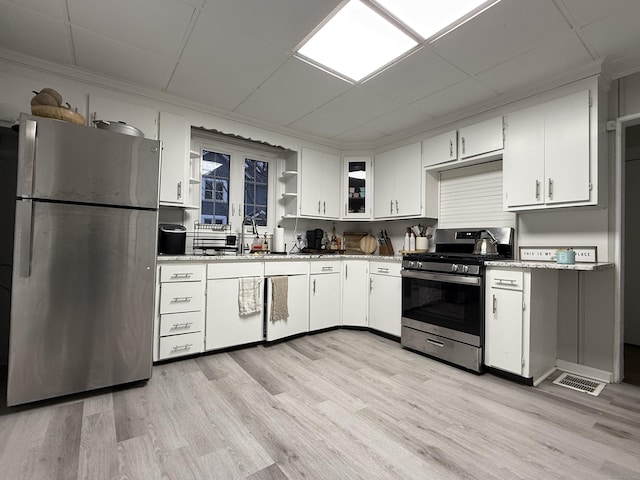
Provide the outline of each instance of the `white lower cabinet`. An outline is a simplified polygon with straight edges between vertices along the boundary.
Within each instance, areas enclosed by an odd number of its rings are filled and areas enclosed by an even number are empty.
[[[342,324],[345,326],[355,326],[364,327],[368,326],[368,300],[369,296],[368,287],[368,276],[369,262],[366,260],[344,260],[342,267]]]
[[[337,260],[326,261],[322,260],[319,260],[310,262],[309,292],[309,329],[312,331],[333,327],[341,325],[341,262]]]
[[[485,353],[485,365],[526,379],[536,386],[555,369],[557,346],[557,304],[558,280],[557,271],[541,269],[513,269],[488,267],[486,276]]]
[[[156,328],[157,347],[154,351],[154,360],[163,360],[202,352],[204,348],[204,320],[205,290],[204,275],[205,265],[199,264],[183,264],[177,265],[162,265],[159,269],[158,316]]]
[[[371,261],[369,267],[369,327],[373,329],[399,337],[401,332],[402,298],[402,280],[400,275],[401,265],[399,262],[383,262]]]
[[[264,278],[263,274],[264,264],[260,261],[246,262],[210,263],[207,268],[207,287],[205,329],[206,333],[205,342],[205,350],[212,350],[241,345],[263,340],[263,318]],[[245,278],[258,279],[257,291],[259,311],[245,315],[240,315],[239,290],[240,282]]]
[[[271,341],[310,331],[309,330],[309,262],[289,262],[265,262],[265,274],[267,285],[266,312],[265,316],[266,340]],[[273,320],[271,315],[273,303],[273,285],[274,277],[280,277],[287,276],[287,296],[286,296],[288,315],[286,319]]]

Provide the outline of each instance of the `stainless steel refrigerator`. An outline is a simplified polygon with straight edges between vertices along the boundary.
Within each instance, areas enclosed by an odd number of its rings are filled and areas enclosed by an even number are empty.
[[[157,141],[24,114],[20,117],[18,147],[16,154],[17,170],[13,240],[8,365],[7,405],[11,406],[78,392],[148,379],[151,375],[152,357],[160,147]]]

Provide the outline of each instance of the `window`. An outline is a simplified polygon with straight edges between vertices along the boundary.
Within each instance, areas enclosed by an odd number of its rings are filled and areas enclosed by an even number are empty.
[[[199,221],[205,224],[231,224],[234,231],[239,231],[244,217],[251,217],[259,227],[263,227],[265,232],[274,226],[275,221],[274,214],[275,194],[274,190],[277,150],[247,141],[233,139],[228,143],[220,140],[219,136],[203,137],[196,135],[193,140],[194,148],[201,153],[201,207]]]

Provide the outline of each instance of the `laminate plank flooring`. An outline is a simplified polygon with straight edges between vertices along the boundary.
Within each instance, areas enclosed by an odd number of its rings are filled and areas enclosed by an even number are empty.
[[[0,477],[15,480],[89,479],[94,480],[195,480],[208,479],[287,480],[393,479],[494,480],[531,479],[640,479],[640,387],[629,384],[610,384],[596,397],[554,385],[550,378],[534,389],[489,374],[474,375],[403,349],[398,343],[362,330],[334,330],[281,342],[197,357],[154,366],[152,379],[144,385],[110,389],[12,408],[0,406]]]

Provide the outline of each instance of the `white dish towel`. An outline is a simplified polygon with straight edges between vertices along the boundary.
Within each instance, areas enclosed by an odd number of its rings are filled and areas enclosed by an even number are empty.
[[[246,278],[239,278],[238,300],[239,308],[239,315],[243,316],[261,312],[260,291],[260,287],[262,279],[258,277],[248,277]]]

